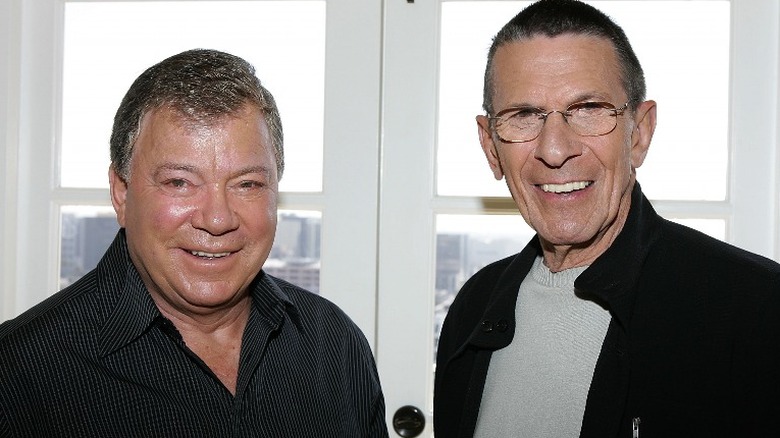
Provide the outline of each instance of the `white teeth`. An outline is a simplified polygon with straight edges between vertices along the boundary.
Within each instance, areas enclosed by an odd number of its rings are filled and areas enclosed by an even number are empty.
[[[192,255],[199,257],[202,257],[212,259],[224,257],[230,254],[230,252],[216,253],[210,253],[199,251],[190,251]]]
[[[541,187],[542,190],[549,193],[567,193],[583,189],[590,185],[592,183],[588,181],[580,181],[576,182],[572,182],[561,184],[542,184]]]

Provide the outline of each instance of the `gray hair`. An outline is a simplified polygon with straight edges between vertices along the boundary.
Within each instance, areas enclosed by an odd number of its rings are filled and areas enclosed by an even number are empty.
[[[508,22],[495,36],[488,53],[488,59],[484,78],[483,109],[489,114],[494,114],[493,101],[494,88],[493,69],[494,56],[498,48],[506,44],[542,35],[549,37],[559,36],[563,34],[580,34],[605,38],[612,43],[620,65],[622,85],[628,97],[630,109],[635,110],[637,105],[645,100],[646,88],[643,70],[622,28],[601,11],[578,0],[541,0],[524,9]]]
[[[214,122],[226,115],[234,114],[248,104],[255,106],[261,111],[268,127],[275,154],[278,178],[281,179],[284,167],[283,134],[279,112],[274,99],[270,92],[262,86],[252,66],[242,58],[216,50],[194,49],[172,56],[147,69],[133,83],[124,97],[115,115],[110,142],[111,165],[123,180],[128,181],[135,142],[138,136],[142,118],[151,111],[164,107],[173,109],[188,121],[204,125]]]

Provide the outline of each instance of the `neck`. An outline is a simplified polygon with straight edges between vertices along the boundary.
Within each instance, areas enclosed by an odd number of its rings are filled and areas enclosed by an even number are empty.
[[[236,391],[242,339],[244,331],[248,322],[252,299],[248,296],[231,307],[213,313],[196,315],[174,311],[166,306],[157,305],[162,314],[170,320],[179,332],[188,348],[204,362],[214,374],[233,395]]]
[[[574,244],[558,244],[547,241],[540,234],[539,238],[542,248],[545,265],[553,272],[558,272],[572,268],[590,265],[610,247],[622,230],[628,217],[631,204],[631,189],[629,189],[624,200],[621,204],[614,220],[608,224],[598,233],[588,241]]]

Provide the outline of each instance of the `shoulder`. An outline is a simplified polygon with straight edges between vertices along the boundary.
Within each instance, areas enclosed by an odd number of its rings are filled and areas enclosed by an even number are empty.
[[[269,279],[280,289],[292,305],[297,315],[297,319],[303,332],[308,335],[356,344],[363,348],[368,349],[368,343],[363,333],[350,317],[335,303],[319,295],[279,278],[268,275]]]
[[[521,252],[489,264],[479,270],[468,279],[463,285],[453,301],[450,311],[454,313],[461,309],[470,313],[483,308],[492,302],[516,295],[519,286],[539,252],[538,245],[538,240],[534,237]]]
[[[85,278],[45,300],[14,319],[7,321],[0,325],[0,383],[0,399],[7,397],[6,401],[12,400],[13,409],[19,409],[22,405],[31,408],[50,385],[49,378],[63,379],[66,372],[80,372],[72,366],[74,356],[88,356],[96,349],[95,322],[93,303],[94,278],[88,274]]]
[[[489,293],[497,286],[501,279],[505,277],[508,272],[509,266],[521,255],[516,254],[491,263],[481,268],[466,281],[461,288],[456,297],[456,301],[470,301],[475,299],[480,300],[489,298]]]
[[[514,311],[519,287],[539,252],[538,241],[535,237],[520,253],[494,262],[482,268],[466,282],[455,297],[448,309],[442,326],[438,350],[440,358],[455,351],[468,339],[484,318],[493,321],[505,320],[514,322]]]
[[[0,324],[0,344],[4,350],[20,344],[26,345],[31,342],[41,343],[49,339],[55,340],[66,337],[68,331],[77,329],[76,325],[89,323],[93,314],[91,307],[96,302],[90,297],[96,289],[96,280],[94,270],[72,285],[52,295],[15,318]]]
[[[342,322],[346,324],[352,324],[351,320],[339,306],[325,298],[280,278],[268,275],[268,277],[274,282],[289,300],[302,314],[313,316],[317,319],[322,318]]]
[[[699,321],[710,321],[710,325],[729,321],[729,326],[743,338],[751,338],[750,333],[764,332],[762,339],[777,339],[780,335],[780,265],[772,260],[726,243],[681,225],[665,221],[661,237],[648,255],[640,281],[646,306],[652,304],[660,309],[666,304],[666,312],[675,312]]]
[[[665,259],[669,265],[679,266],[679,271],[684,271],[689,274],[705,274],[709,278],[729,282],[761,282],[777,286],[780,281],[780,264],[768,258],[740,248],[679,224],[663,219],[662,234],[655,252],[657,258]]]

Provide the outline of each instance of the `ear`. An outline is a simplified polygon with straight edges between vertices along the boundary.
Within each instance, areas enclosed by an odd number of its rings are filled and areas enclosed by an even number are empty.
[[[117,172],[112,164],[109,169],[110,196],[117,218],[120,227],[125,228],[125,215],[127,191],[128,190],[127,183]]]
[[[478,115],[476,119],[478,127],[479,138],[481,146],[496,180],[501,180],[504,175],[503,171],[490,127],[490,123],[489,118],[483,115]]]
[[[643,163],[646,157],[654,132],[656,125],[656,108],[657,106],[655,101],[650,100],[641,103],[637,108],[634,115],[634,130],[632,134],[631,164],[634,169],[639,168]]]

